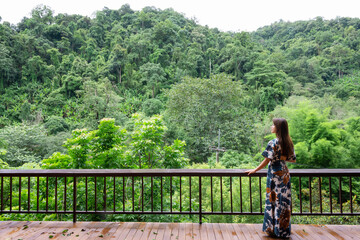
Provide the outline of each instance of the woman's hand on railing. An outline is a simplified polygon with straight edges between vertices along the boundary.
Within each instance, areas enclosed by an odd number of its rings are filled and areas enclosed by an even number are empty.
[[[250,175],[256,173],[256,169],[251,169],[244,172],[248,173],[248,175]]]

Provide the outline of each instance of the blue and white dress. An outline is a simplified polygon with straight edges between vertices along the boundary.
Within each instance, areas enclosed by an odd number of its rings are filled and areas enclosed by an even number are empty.
[[[291,209],[291,187],[289,170],[286,165],[286,161],[292,160],[296,159],[295,153],[290,157],[281,156],[281,150],[277,137],[269,142],[266,148],[262,154],[265,158],[269,158],[270,160],[268,167],[267,179],[266,194],[265,209],[263,227],[263,231],[271,235],[279,237],[289,237],[291,232],[291,225],[290,221]]]

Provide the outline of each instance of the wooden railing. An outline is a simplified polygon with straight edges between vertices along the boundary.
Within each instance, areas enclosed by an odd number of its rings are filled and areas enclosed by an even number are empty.
[[[267,170],[262,170],[250,176],[246,174],[244,169],[152,169],[148,170],[110,169],[95,170],[91,169],[59,169],[57,170],[0,170],[1,185],[0,196],[0,213],[40,213],[73,214],[73,221],[76,222],[77,214],[179,214],[198,215],[200,224],[204,215],[262,215],[264,210],[266,180]],[[291,169],[292,197],[292,215],[360,215],[359,202],[355,197],[360,191],[360,169]]]

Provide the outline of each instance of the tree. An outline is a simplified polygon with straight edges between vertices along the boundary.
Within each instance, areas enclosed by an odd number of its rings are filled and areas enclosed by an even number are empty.
[[[116,44],[110,54],[109,59],[110,68],[112,72],[116,72],[116,73],[118,77],[118,83],[121,84],[122,82],[122,69],[125,64],[126,56],[126,49],[121,47],[119,44]]]
[[[12,58],[10,55],[10,51],[7,49],[8,48],[1,43],[0,44],[0,90],[1,92],[4,88],[4,87],[8,85],[12,76],[13,76],[15,71],[14,67],[14,63]]]
[[[334,63],[334,64],[336,67],[338,75],[338,78],[341,78],[346,70],[345,67],[350,60],[351,60],[352,56],[355,53],[351,49],[341,44],[336,44],[330,48],[330,56]]]
[[[39,4],[41,5],[36,6],[31,12],[32,17],[37,21],[39,21],[45,24],[51,24],[53,21],[53,12],[50,7],[49,7],[45,5]]]
[[[109,80],[106,78],[99,81],[100,82],[91,81],[87,81],[84,83],[83,100],[84,106],[83,104],[83,108],[84,115],[87,115],[90,124],[93,125],[96,121],[96,123],[101,119],[107,117],[120,117],[119,113],[120,113],[119,109],[122,98],[116,94],[113,90],[113,86]]]
[[[243,87],[240,82],[233,81],[231,77],[223,74],[221,75],[214,75],[209,79],[200,79],[187,77],[177,84],[172,87],[167,93],[168,101],[165,115],[169,122],[175,125],[180,132],[184,132],[186,142],[188,147],[187,151],[192,161],[204,162],[210,154],[209,147],[215,144],[217,140],[218,130],[221,129],[222,134],[221,141],[221,145],[227,148],[246,152],[251,148],[252,144],[250,137],[252,129],[252,113],[244,108],[244,92]]]
[[[179,168],[184,167],[187,161],[184,157],[184,152],[185,142],[175,139],[172,145],[165,144],[164,139],[165,132],[167,129],[161,116],[156,115],[147,120],[148,119],[142,119],[140,115],[134,113],[133,117],[134,123],[134,129],[132,133],[130,147],[131,151],[127,158],[133,159],[131,160],[138,163],[138,168]]]
[[[42,161],[42,168],[91,168],[93,169],[102,168],[180,168],[185,166],[187,160],[184,156],[184,152],[185,142],[176,139],[171,145],[164,143],[164,134],[167,128],[160,116],[155,116],[149,119],[142,119],[140,115],[136,114],[133,117],[133,128],[130,133],[125,129],[115,125],[115,119],[107,118],[102,119],[96,130],[90,131],[86,129],[77,129],[73,131],[72,136],[64,143],[68,150],[68,154],[61,154],[56,152],[50,157]],[[66,164],[60,163],[65,160]]]
[[[157,93],[158,92],[161,85],[165,80],[165,73],[160,64],[148,63],[146,63],[140,67],[140,71],[141,79],[145,84],[146,82],[147,87],[151,89],[152,93],[152,98],[154,98]]]
[[[142,106],[142,110],[145,114],[147,116],[151,116],[156,114],[160,114],[160,113],[163,108],[163,104],[159,99],[151,98],[153,99],[148,99],[143,102]]]
[[[69,126],[62,117],[55,116],[51,116],[45,123],[44,125],[46,129],[47,129],[49,133],[54,135],[58,133],[59,132],[67,131],[69,130]]]

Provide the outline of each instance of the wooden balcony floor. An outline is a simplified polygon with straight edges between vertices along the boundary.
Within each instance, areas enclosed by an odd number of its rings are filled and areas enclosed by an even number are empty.
[[[274,238],[267,237],[261,230],[262,224],[235,224],[213,223],[205,223],[201,225],[197,223],[177,223],[111,222],[78,222],[74,224],[71,222],[48,222],[4,221],[0,223],[0,240],[7,240],[54,239],[78,239],[82,240],[89,239],[121,239],[119,240],[142,239],[157,240],[162,239],[166,240],[170,239],[179,240],[194,240],[198,239],[205,240],[225,240],[250,239],[254,240],[265,239],[269,240]],[[313,239],[317,240],[330,239],[336,240],[343,239],[360,239],[360,226],[352,225],[292,225],[292,235],[290,239]]]

